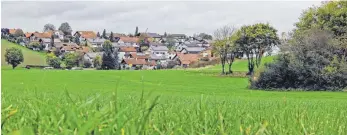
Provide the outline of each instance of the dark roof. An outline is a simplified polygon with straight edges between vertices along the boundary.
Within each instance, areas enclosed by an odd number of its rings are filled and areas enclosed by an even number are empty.
[[[168,36],[175,37],[186,37],[186,35],[184,34],[171,34]]]
[[[160,35],[156,33],[144,33],[148,36],[154,38],[161,38],[161,35]]]
[[[151,50],[156,51],[168,51],[169,49],[165,46],[157,46],[153,45],[155,46],[150,46]]]
[[[185,49],[189,52],[200,52],[206,50],[204,48],[200,47],[187,47],[185,48],[184,48],[181,50]]]

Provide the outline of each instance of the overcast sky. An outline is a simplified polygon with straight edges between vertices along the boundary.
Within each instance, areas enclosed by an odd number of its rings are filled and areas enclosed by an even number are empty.
[[[158,1],[148,2],[122,1],[114,2],[110,1],[100,2],[84,2],[80,1],[70,2],[63,1],[57,2],[45,2],[41,1],[25,2],[11,2],[7,1],[2,3],[1,8],[1,27],[12,28],[22,28],[24,32],[43,31],[43,26],[47,23],[53,23],[57,29],[62,22],[68,22],[74,31],[79,30],[89,30],[102,32],[103,28],[108,32],[112,31],[115,33],[134,33],[137,25],[141,33],[148,28],[148,32],[156,32],[162,35],[165,31],[168,33],[182,33],[190,35],[197,33],[203,32],[212,34],[215,29],[227,24],[231,24],[238,27],[246,24],[250,24],[260,22],[268,22],[281,32],[286,32],[294,28],[293,24],[298,21],[298,18],[303,10],[313,5],[319,5],[320,1],[291,1],[265,2],[255,1],[251,2],[223,1],[214,2],[180,1]]]

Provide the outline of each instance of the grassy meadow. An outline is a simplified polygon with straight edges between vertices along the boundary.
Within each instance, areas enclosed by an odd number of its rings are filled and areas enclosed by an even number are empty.
[[[196,70],[167,70],[145,71],[107,71],[85,70],[79,71],[26,69],[20,68],[13,70],[2,66],[1,74],[2,82],[1,104],[2,108],[2,134],[29,135],[33,134],[48,135],[62,134],[66,135],[77,134],[119,134],[123,135],[142,134],[154,135],[179,134],[299,134],[326,134],[347,135],[347,93],[343,92],[285,92],[248,90],[248,78],[226,77],[218,76],[220,65]],[[236,61],[233,66],[235,71],[247,71],[247,61]],[[26,58],[29,53],[35,54],[38,59],[44,55],[29,51],[24,54]],[[270,62],[273,57],[267,57],[262,60]]]
[[[2,67],[6,66],[9,67],[11,66],[7,64],[4,57],[2,56],[4,55],[7,48],[9,48],[14,47],[19,48],[22,50],[24,58],[24,62],[21,64],[17,66],[22,67],[26,65],[46,65],[45,56],[45,54],[41,52],[39,52],[33,51],[27,48],[14,43],[8,41],[3,39],[1,39],[1,55],[2,53],[1,61],[1,65]]]

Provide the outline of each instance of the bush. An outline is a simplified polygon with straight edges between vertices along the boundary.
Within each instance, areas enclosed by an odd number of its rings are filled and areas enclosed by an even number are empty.
[[[318,30],[311,30],[295,37],[289,46],[286,54],[281,54],[275,59],[273,63],[265,64],[265,71],[260,73],[258,78],[257,76],[250,79],[251,81],[251,87],[257,89],[288,89],[311,90],[341,90],[347,87],[347,64],[345,58],[334,54],[337,49],[335,43],[333,42],[330,34],[326,32]]]
[[[47,64],[51,66],[52,67],[56,68],[60,68],[61,62],[61,61],[59,57],[56,57],[54,53],[49,53],[46,58],[46,60]]]
[[[12,65],[13,70],[18,65],[24,61],[23,53],[22,53],[21,49],[13,47],[12,48],[6,49],[5,56],[5,60],[8,64]]]

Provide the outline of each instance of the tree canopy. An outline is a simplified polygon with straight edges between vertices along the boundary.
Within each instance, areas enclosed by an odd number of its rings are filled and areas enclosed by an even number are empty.
[[[45,24],[43,30],[43,32],[51,31],[55,31],[56,29],[54,25],[49,23],[47,24]]]
[[[64,34],[65,35],[71,35],[72,29],[68,22],[65,22],[60,25],[59,30],[61,30]]]
[[[6,49],[5,54],[5,60],[8,64],[12,65],[13,70],[18,65],[24,61],[23,53],[22,53],[21,49],[13,47],[12,48]]]

